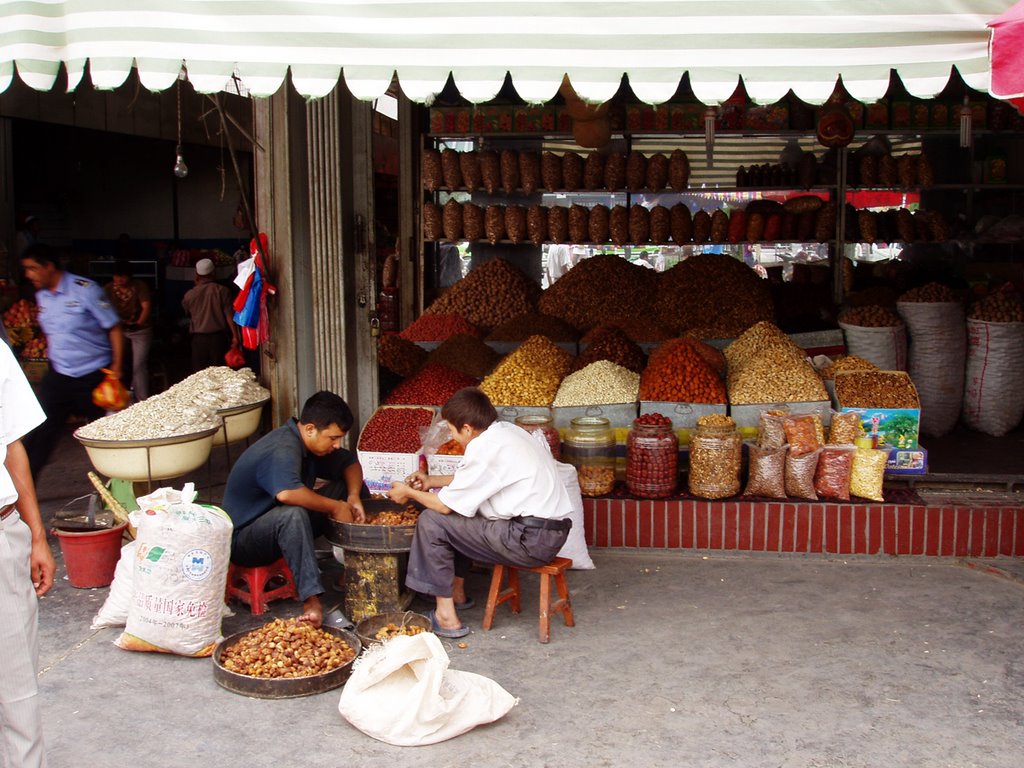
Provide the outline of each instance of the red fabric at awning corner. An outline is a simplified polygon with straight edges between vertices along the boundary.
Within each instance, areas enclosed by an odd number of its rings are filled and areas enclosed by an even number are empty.
[[[989,46],[989,53],[991,69],[991,79],[990,92],[996,98],[1008,100],[1020,109],[1024,103],[1024,0],[1022,0],[987,23],[992,30]]]

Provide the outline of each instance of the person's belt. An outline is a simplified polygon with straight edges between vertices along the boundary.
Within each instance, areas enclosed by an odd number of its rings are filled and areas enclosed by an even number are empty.
[[[530,516],[521,516],[513,519],[527,527],[533,527],[551,530],[567,530],[571,525],[571,520],[567,519],[547,519]]]
[[[11,503],[0,507],[0,521],[4,520],[16,511],[15,503]]]

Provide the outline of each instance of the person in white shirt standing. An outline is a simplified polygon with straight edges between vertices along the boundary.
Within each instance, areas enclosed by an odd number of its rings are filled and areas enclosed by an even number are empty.
[[[6,344],[0,344],[0,451],[4,461],[0,474],[0,643],[5,658],[0,669],[0,718],[7,765],[13,768],[38,768],[46,765],[37,682],[38,656],[38,598],[46,593],[53,584],[55,562],[46,537],[27,455],[20,439],[45,420],[45,415],[12,352]]]

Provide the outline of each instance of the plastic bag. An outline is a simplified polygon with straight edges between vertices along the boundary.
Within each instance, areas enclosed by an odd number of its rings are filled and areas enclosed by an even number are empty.
[[[853,454],[856,449],[851,445],[826,445],[822,449],[818,459],[814,477],[814,487],[819,497],[847,501],[850,497],[850,487],[852,470]]]
[[[443,420],[439,420],[429,425],[420,428],[419,433],[421,442],[422,452],[425,456],[435,455],[441,446],[450,441],[451,435],[447,421]]]
[[[852,444],[863,432],[859,414],[852,411],[832,413],[828,440],[829,445]]]
[[[819,447],[817,427],[813,418],[808,415],[786,417],[783,421],[783,426],[791,455],[800,456],[810,453]]]
[[[783,423],[789,410],[773,409],[761,411],[759,417],[759,428],[757,444],[762,448],[779,448],[787,443]]]
[[[772,498],[786,498],[785,477],[785,469],[788,446],[784,445],[777,447],[760,447],[755,444],[748,443],[749,467],[749,475],[744,495]]]
[[[210,656],[219,638],[225,588],[231,548],[232,524],[227,514],[216,507],[190,503],[194,496],[193,484],[187,484],[181,493],[181,501],[168,503],[166,508],[143,508],[137,515],[137,551],[133,579],[133,595],[124,631],[114,642],[125,650],[165,652],[188,656]],[[173,495],[173,489],[161,489],[158,493],[165,498]]]
[[[850,493],[855,496],[880,502],[884,501],[883,490],[884,474],[889,451],[875,449],[859,448],[854,451],[851,474]]]
[[[104,368],[105,377],[92,392],[92,400],[95,405],[107,411],[118,411],[124,409],[129,404],[130,394],[118,377],[114,375],[112,371]]]
[[[236,347],[231,347],[224,356],[225,364],[233,369],[237,369],[243,367],[245,364],[245,359],[243,351]]]
[[[384,643],[371,646],[355,663],[351,674],[341,694],[338,706],[340,715],[362,732],[385,743],[400,746],[413,746],[437,743],[465,733],[478,725],[492,722],[504,716],[519,701],[493,680],[470,672],[451,670],[449,658],[437,636],[430,632],[412,636],[398,636]]]
[[[818,499],[814,483],[815,472],[821,450],[820,448],[814,449],[810,453],[795,454],[791,445],[786,456],[785,473],[785,490],[788,497],[814,500]]]

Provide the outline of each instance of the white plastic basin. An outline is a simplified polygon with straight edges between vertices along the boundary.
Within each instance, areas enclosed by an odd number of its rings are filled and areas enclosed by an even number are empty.
[[[222,417],[223,425],[215,434],[213,440],[213,445],[222,445],[226,443],[231,443],[248,438],[258,429],[262,416],[263,406],[269,401],[270,397],[258,402],[219,410],[216,412]]]
[[[215,435],[222,428],[215,427],[196,433],[149,440],[99,440],[81,437],[76,430],[74,435],[85,448],[96,471],[108,477],[136,482],[167,479],[182,476],[199,468],[208,460]]]

